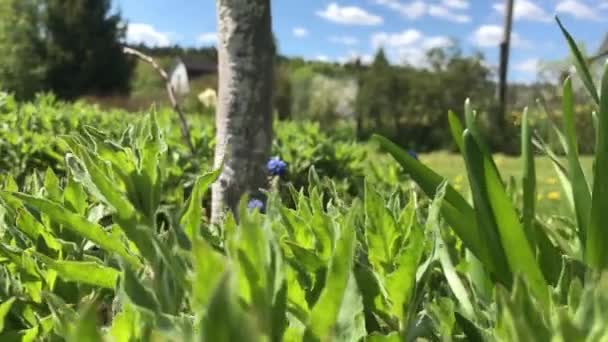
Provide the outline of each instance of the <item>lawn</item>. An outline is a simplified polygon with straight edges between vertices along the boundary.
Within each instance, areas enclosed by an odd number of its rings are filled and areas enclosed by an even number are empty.
[[[565,202],[563,191],[556,173],[549,159],[540,155],[536,160],[538,209],[540,213],[549,214],[558,214],[563,210],[569,210]],[[437,152],[428,154],[421,155],[420,160],[440,174],[448,178],[454,186],[468,196],[468,188],[466,172],[462,157],[456,154],[452,154],[445,152]],[[494,157],[497,165],[504,179],[508,180],[512,176],[519,182],[521,177],[521,162],[519,158],[499,154]],[[592,160],[592,156],[585,156],[580,158],[588,180],[590,180]]]

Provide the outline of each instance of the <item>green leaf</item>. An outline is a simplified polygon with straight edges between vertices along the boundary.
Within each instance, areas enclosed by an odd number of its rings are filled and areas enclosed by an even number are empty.
[[[97,328],[97,313],[98,305],[95,303],[89,303],[80,314],[78,319],[71,327],[69,337],[66,341],[81,342],[100,342],[104,341],[100,332]]]
[[[475,211],[468,203],[452,186],[448,185],[446,189],[445,201],[442,207],[442,213],[448,222],[463,242],[467,248],[471,250],[477,257],[485,263],[490,264],[488,247],[483,239],[476,221]],[[374,135],[373,139],[377,141],[385,151],[389,152],[395,159],[423,190],[429,197],[434,198],[437,190],[440,185],[445,179],[424,165],[413,158],[399,147],[382,136]]]
[[[202,211],[201,207],[203,198],[205,194],[213,182],[214,184],[221,172],[221,167],[216,170],[198,177],[194,186],[189,200],[187,209],[180,219],[180,223],[184,228],[184,230],[191,241],[194,241],[195,237],[199,236],[202,216]]]
[[[581,53],[576,43],[572,37],[569,33],[564,27],[558,17],[555,18],[569,46],[571,52],[574,58],[575,66],[579,75],[589,94],[594,102],[598,105],[600,104],[600,99],[589,69],[588,69],[586,60]]]
[[[62,190],[60,187],[60,182],[59,180],[51,168],[49,167],[46,172],[44,180],[44,187],[48,195],[48,198],[56,202],[60,202],[62,197]]]
[[[608,113],[608,67],[606,67],[604,73],[602,81],[600,109],[598,119],[599,134],[597,138],[597,148],[595,152],[595,162],[594,173],[593,194],[590,221],[586,244],[587,248],[586,257],[590,265],[595,268],[602,270],[608,268],[608,250],[606,250],[608,239],[606,228],[608,221]]]
[[[150,288],[145,286],[140,280],[136,273],[129,267],[123,267],[123,274],[122,285],[124,292],[133,304],[152,313],[160,313],[160,304],[154,292]]]
[[[12,305],[16,299],[15,297],[12,297],[0,303],[0,332],[1,334],[4,329],[4,321],[6,317],[10,311]]]
[[[543,304],[547,305],[549,301],[548,287],[541,271],[535,259],[535,255],[528,242],[524,231],[514,207],[504,188],[499,175],[494,168],[489,156],[482,153],[471,134],[465,131],[464,140],[467,153],[469,157],[468,162],[472,164],[472,168],[476,170],[471,178],[476,177],[482,181],[487,193],[481,193],[481,200],[488,203],[491,209],[491,215],[496,225],[508,264],[513,275],[522,275],[529,285],[532,291]]]
[[[139,265],[139,260],[127,250],[125,246],[118,236],[109,234],[104,231],[102,227],[89,221],[67,209],[55,203],[48,200],[20,193],[11,193],[3,192],[0,194],[12,196],[35,208],[50,217],[51,220],[80,235],[97,244],[108,252],[115,253],[123,258],[133,265]]]
[[[464,134],[464,153],[465,161],[474,204],[476,209],[477,219],[480,229],[481,238],[485,243],[488,248],[490,257],[490,263],[479,257],[483,264],[503,285],[510,286],[512,279],[512,274],[510,270],[500,237],[498,226],[497,218],[494,214],[489,197],[489,188],[484,175],[491,171],[486,169],[485,159],[485,154],[480,150],[474,137],[467,129]],[[494,167],[490,165],[493,172]]]
[[[232,284],[231,274],[227,273],[222,276],[220,283],[216,288],[211,298],[207,312],[200,324],[201,341],[206,342],[258,341],[261,340],[261,336],[256,330],[250,317],[245,314],[237,302],[237,296]]]
[[[226,267],[225,263],[221,256],[211,248],[206,241],[195,235],[192,245],[192,255],[193,273],[191,277],[192,291],[192,303],[194,311],[202,315],[206,307],[209,302],[214,291],[221,280],[221,276],[224,272]]]
[[[577,142],[575,125],[573,95],[571,79],[569,78],[564,82],[563,93],[563,102],[564,134],[566,139],[568,164],[568,170],[574,198],[575,211],[578,225],[578,230],[580,241],[586,241],[586,232],[589,226],[589,218],[591,206],[591,196],[587,182],[580,163]]]
[[[55,270],[60,277],[68,281],[73,281],[94,286],[111,289],[116,289],[117,281],[119,275],[119,271],[96,262],[76,261],[55,260],[39,253],[35,253],[36,256],[51,269]]]
[[[305,333],[305,340],[314,341],[331,339],[335,332],[335,328],[345,296],[349,279],[352,275],[352,267],[354,256],[356,237],[354,225],[344,224],[340,236],[336,242],[336,247],[332,256],[326,278],[325,285],[317,302],[312,309],[309,322]],[[354,215],[351,211],[351,223]]]
[[[384,274],[392,269],[393,256],[392,251],[392,247],[395,241],[400,235],[397,229],[395,220],[389,209],[385,206],[385,202],[381,196],[374,190],[369,182],[365,182],[365,203],[366,225],[365,234],[368,245],[368,254],[370,262],[376,270]]]
[[[522,122],[522,133],[521,156],[523,163],[522,186],[523,184],[523,226],[528,239],[532,246],[536,245],[535,231],[534,226],[536,195],[536,173],[535,168],[534,153],[532,145],[532,139],[530,127],[530,123],[528,117],[528,108],[525,108],[523,113]]]
[[[386,277],[386,290],[392,303],[391,309],[391,313],[401,321],[403,321],[414,291],[416,280],[416,274],[425,249],[424,236],[423,232],[415,226],[410,232],[407,246],[403,249],[398,257],[398,265],[395,271]]]
[[[462,282],[455,269],[447,247],[441,235],[439,219],[440,208],[444,197],[446,182],[444,182],[438,192],[438,196],[433,201],[429,210],[429,215],[426,226],[431,228],[435,235],[435,252],[438,256],[447,282],[459,303],[464,313],[467,317],[472,319],[475,315],[475,312],[470,298]],[[422,246],[423,241],[416,242]]]
[[[459,118],[451,109],[448,113],[448,120],[450,128],[450,131],[455,142],[460,152],[462,152],[464,143],[462,136],[463,130],[464,132],[463,126]]]

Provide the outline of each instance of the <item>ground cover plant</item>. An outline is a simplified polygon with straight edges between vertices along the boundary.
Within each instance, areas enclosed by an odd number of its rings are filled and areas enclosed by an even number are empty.
[[[455,113],[449,114],[449,127],[462,158],[462,181],[424,165],[434,157],[414,154],[377,135],[373,140],[386,155],[371,156],[374,147],[331,139],[314,124],[278,123],[273,158],[268,161],[268,198],[243,198],[238,210],[218,225],[211,225],[205,216],[207,192],[220,171],[211,169],[212,130],[202,118],[192,120],[196,157],[182,145],[179,130],[168,111],[159,110],[124,122],[125,112],[102,112],[85,104],[67,105],[43,97],[23,106],[4,96],[0,103],[3,174],[0,186],[0,341],[68,340],[73,341],[399,341],[403,340],[530,341],[601,341],[608,338],[608,255],[604,225],[608,198],[608,70],[598,89],[580,58],[577,67],[593,102],[596,131],[595,155],[590,160],[579,158],[570,78],[563,84],[563,121],[552,126],[565,152],[564,158],[531,129],[527,109],[522,116],[520,171],[512,174],[490,151],[472,103],[465,103],[463,123]],[[556,190],[565,210],[541,209],[542,182],[549,167],[536,164],[535,151],[543,152],[562,190]],[[575,43],[563,30],[575,56],[579,56]],[[13,134],[18,127],[26,134]]]

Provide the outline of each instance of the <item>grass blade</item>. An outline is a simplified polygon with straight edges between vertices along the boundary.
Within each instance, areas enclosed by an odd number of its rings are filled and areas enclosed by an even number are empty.
[[[569,78],[564,82],[563,91],[563,105],[564,127],[564,134],[567,147],[568,171],[572,186],[576,217],[578,225],[578,229],[579,237],[582,244],[586,239],[586,232],[588,228],[591,205],[591,194],[584,174],[580,163],[577,144],[577,140],[575,127],[574,110],[573,95],[571,79]]]
[[[538,264],[535,259],[535,255],[528,242],[516,211],[502,184],[500,177],[493,166],[489,156],[482,153],[475,140],[469,132],[464,133],[465,150],[472,156],[479,156],[483,158],[471,158],[472,162],[482,163],[479,170],[483,172],[474,176],[484,181],[487,192],[485,200],[489,203],[500,238],[501,244],[510,248],[504,248],[506,259],[513,275],[521,275],[527,282],[533,292],[544,305],[549,303],[548,287]]]
[[[448,113],[448,120],[450,128],[450,131],[455,142],[460,152],[462,153],[464,144],[462,136],[463,130],[463,126],[459,118],[451,109]]]
[[[595,103],[598,105],[600,104],[600,99],[596,88],[587,65],[586,60],[578,48],[577,44],[569,33],[565,28],[558,17],[555,18],[562,32],[565,37],[568,44],[571,52],[574,58],[575,66],[580,77],[589,94]]]
[[[597,147],[595,155],[593,194],[589,227],[586,244],[587,245],[586,256],[587,262],[593,267],[600,269],[605,269],[608,265],[608,249],[605,248],[608,241],[608,235],[606,235],[605,227],[608,222],[608,125],[608,65],[605,69],[602,81],[600,110],[598,117],[598,126]]]
[[[528,117],[529,113],[528,108],[525,108],[523,113],[521,139],[521,156],[523,163],[522,186],[523,184],[523,226],[529,241],[533,247],[536,245],[536,240],[534,232],[535,205],[536,203],[536,174],[531,132],[530,125]]]

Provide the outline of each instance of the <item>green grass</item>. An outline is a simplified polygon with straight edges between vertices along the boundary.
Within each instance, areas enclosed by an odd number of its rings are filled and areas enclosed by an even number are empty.
[[[537,185],[537,203],[539,212],[545,214],[560,214],[564,210],[569,210],[564,200],[564,195],[559,180],[549,159],[539,155],[536,159]],[[441,175],[445,177],[459,190],[464,194],[468,196],[468,185],[463,158],[459,155],[446,152],[436,152],[428,154],[421,155],[420,160]],[[496,163],[504,179],[507,180],[513,176],[519,183],[521,176],[521,162],[519,157],[513,157],[500,154],[495,156]],[[591,174],[592,156],[582,156],[581,161],[585,173],[589,179]]]

